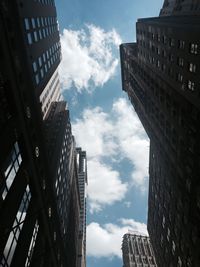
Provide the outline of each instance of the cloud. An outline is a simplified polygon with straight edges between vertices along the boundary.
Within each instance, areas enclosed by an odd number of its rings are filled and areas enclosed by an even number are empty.
[[[115,256],[121,258],[122,256],[121,248],[122,240],[123,235],[129,231],[127,230],[135,231],[141,234],[148,235],[147,228],[146,224],[130,219],[121,218],[118,225],[116,224],[109,223],[102,226],[98,223],[94,222],[90,223],[87,227],[87,252],[88,256],[99,257],[111,257]]]
[[[98,211],[102,209],[102,206],[109,205],[113,204],[114,202],[119,201],[123,198],[127,190],[127,184],[121,182],[120,178],[120,174],[116,171],[115,171],[109,166],[105,164],[100,163],[97,159],[93,159],[88,161],[89,179],[88,193],[90,205],[90,210],[91,212]]]
[[[59,70],[60,74],[61,86],[64,89],[68,89],[75,86],[78,91],[86,90],[91,91],[95,87],[99,86],[103,86],[114,74],[118,63],[118,59],[114,56],[114,52],[122,41],[115,29],[107,32],[103,29],[90,24],[91,25],[85,25],[85,28],[76,31],[68,29],[64,29],[61,35],[62,59]]]
[[[88,174],[89,180],[88,191],[90,210],[93,211],[97,211],[101,210],[101,206],[105,206],[107,201],[109,205],[124,198],[127,190],[127,184],[122,183],[123,173],[120,174],[107,164],[108,160],[115,161],[119,164],[121,160],[128,159],[132,166],[132,172],[130,181],[130,185],[137,187],[142,192],[146,192],[148,185],[147,186],[148,169],[149,141],[139,120],[130,103],[124,98],[120,98],[113,102],[111,113],[106,113],[99,107],[84,110],[81,118],[77,119],[72,126],[75,136],[77,144],[83,147],[86,149],[88,158]],[[111,187],[112,194],[105,185],[104,187],[104,183]]]

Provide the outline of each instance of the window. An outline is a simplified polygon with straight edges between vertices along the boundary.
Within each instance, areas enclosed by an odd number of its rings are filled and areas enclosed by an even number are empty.
[[[165,36],[162,37],[163,44],[166,44],[167,42],[167,37]]]
[[[183,75],[180,73],[178,73],[177,76],[177,81],[182,82],[183,80]]]
[[[180,49],[184,49],[185,45],[185,41],[181,40],[179,40],[178,45],[179,50]]]
[[[50,219],[52,215],[52,211],[50,206],[48,209],[48,215]]]
[[[165,226],[165,216],[163,214],[163,218],[162,223],[163,229]]]
[[[183,67],[184,63],[184,59],[179,57],[178,58],[178,65],[182,67]]]
[[[21,155],[19,149],[17,141],[14,145],[13,149],[12,149],[10,154],[8,158],[9,160],[8,166],[5,171],[4,173],[5,177],[5,182],[4,186],[2,190],[3,191],[2,196],[3,199],[5,199],[12,185],[18,171],[22,161]]]
[[[188,89],[192,91],[194,91],[195,87],[194,81],[193,83],[190,79],[188,82]]]
[[[195,73],[196,71],[196,64],[190,63],[189,64],[189,71]]]
[[[12,224],[12,229],[9,236],[5,247],[3,253],[2,261],[1,262],[1,266],[11,266],[12,259],[15,251],[20,234],[26,217],[27,211],[31,196],[30,190],[29,186],[27,186],[24,194],[14,221],[13,226]]]
[[[35,80],[36,84],[39,84],[39,75],[37,73],[35,76]]]
[[[169,242],[170,236],[170,229],[168,227],[167,234],[167,239]]]
[[[45,77],[44,76],[44,72],[43,69],[40,70],[41,78]]]
[[[31,33],[29,33],[27,34],[28,44],[32,44],[33,40],[32,42],[32,38]]]
[[[172,38],[170,38],[169,40],[169,44],[172,48],[175,44],[175,40]]]
[[[33,33],[34,37],[34,41],[37,42],[38,41],[37,32],[35,30]]]
[[[39,226],[38,221],[36,221],[33,232],[32,237],[29,248],[28,253],[28,255],[25,263],[25,267],[27,267],[31,265],[31,260],[34,250],[37,236],[39,228]]]
[[[37,65],[35,61],[32,63],[33,71],[36,72],[37,72]]]
[[[38,32],[40,40],[42,39],[42,33],[40,29]]]
[[[40,56],[38,59],[39,66],[41,67],[42,65],[42,60]]]
[[[31,20],[32,24],[32,28],[35,29],[36,25],[35,23],[35,19],[33,17]]]
[[[25,29],[28,30],[30,29],[29,21],[28,18],[26,18],[24,19]]]
[[[198,52],[198,44],[192,43],[190,45],[190,53],[193,54],[197,54]]]
[[[174,55],[172,54],[169,55],[169,59],[172,63],[174,60]]]
[[[37,26],[40,27],[40,18],[38,16],[37,21]]]
[[[182,261],[180,257],[180,255],[178,258],[177,267],[182,267]]]
[[[176,248],[175,242],[173,240],[172,242],[172,254],[174,255]]]

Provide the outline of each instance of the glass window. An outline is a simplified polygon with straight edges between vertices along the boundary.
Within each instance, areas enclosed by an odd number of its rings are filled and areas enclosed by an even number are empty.
[[[46,36],[46,32],[44,28],[43,29],[43,35],[44,39]]]
[[[48,209],[48,215],[50,219],[52,215],[52,211],[50,206]]]
[[[9,158],[9,161],[8,166],[5,171],[4,173],[5,177],[5,184],[3,189],[2,198],[5,199],[15,178],[22,161],[21,155],[19,149],[17,141],[14,145],[13,149],[12,149],[10,154],[8,158]]]
[[[37,65],[35,61],[32,63],[33,71],[36,72],[37,72]]]
[[[33,40],[32,42],[32,38],[31,33],[29,33],[27,34],[28,44],[32,44]]]
[[[35,22],[35,19],[33,18],[31,18],[32,26],[34,30],[36,26]]]
[[[40,29],[39,32],[38,30],[40,41],[42,38],[42,33]]]
[[[46,56],[44,52],[43,55],[43,61],[46,62]]]
[[[184,59],[179,57],[178,60],[178,65],[182,67],[183,67],[184,63]]]
[[[195,54],[199,53],[198,52],[198,44],[192,43],[190,45],[190,53]]]
[[[169,43],[172,48],[175,44],[175,40],[172,38],[170,38]]]
[[[48,71],[47,66],[45,63],[45,72],[47,72]]]
[[[1,263],[4,262],[4,265],[2,266],[10,266],[12,261],[13,256],[16,248],[20,233],[22,229],[25,219],[28,207],[28,205],[30,201],[31,195],[29,186],[27,186],[21,202],[12,227],[11,229],[12,229],[9,236],[5,247],[3,253],[3,258]]]
[[[44,26],[44,21],[42,16],[41,19],[41,25]]]
[[[34,34],[34,41],[37,42],[38,41],[37,32],[35,30],[33,34]]]
[[[178,73],[177,77],[177,81],[182,82],[183,80],[183,75],[180,73]]]
[[[40,27],[40,18],[38,16],[37,21],[37,26]]]
[[[39,228],[39,226],[38,221],[36,221],[33,232],[29,248],[28,253],[28,255],[25,263],[25,267],[27,267],[31,265],[31,260],[35,246],[37,236]]]
[[[194,91],[195,87],[194,81],[193,83],[190,79],[188,82],[188,89],[192,91]]]
[[[41,67],[42,65],[42,60],[40,56],[38,59],[39,66]]]
[[[28,18],[26,18],[24,19],[25,29],[28,30],[30,29],[29,21]]]
[[[42,79],[44,76],[44,72],[42,68],[41,68],[40,72],[41,76]]]
[[[35,76],[35,80],[36,84],[39,84],[39,75],[37,73]]]
[[[179,39],[178,44],[179,49],[184,49],[185,45],[185,41],[181,40],[180,41]]]
[[[196,64],[190,63],[189,64],[189,71],[195,73],[196,71]]]

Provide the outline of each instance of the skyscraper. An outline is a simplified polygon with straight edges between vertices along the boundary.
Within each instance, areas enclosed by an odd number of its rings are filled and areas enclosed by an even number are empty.
[[[80,208],[80,200],[75,142],[71,132],[69,112],[66,108],[66,103],[61,100],[59,81],[57,69],[60,61],[60,47],[55,5],[53,0],[43,1],[25,0],[27,1],[1,1],[0,8],[0,32],[1,36],[0,51],[1,55],[0,72],[0,188],[1,195],[0,200],[0,266],[77,266],[79,234]]]
[[[78,177],[78,181],[80,197],[80,215],[79,234],[79,243],[78,262],[78,267],[86,267],[86,190],[88,181],[87,180],[87,163],[86,152],[81,149],[82,148],[78,148],[76,149],[77,155],[77,159]]]
[[[129,232],[123,236],[122,248],[123,260],[123,267],[137,267],[141,266],[148,267],[154,267],[158,266],[156,264],[154,255],[152,247],[150,241],[149,237],[139,234],[140,233]]]
[[[191,12],[186,13],[179,10],[179,16],[174,16],[172,11],[166,16],[143,19],[139,19],[136,26],[137,38],[137,43],[122,44],[120,48],[122,75],[122,87],[127,93],[150,139],[149,184],[149,194],[148,229],[158,266],[200,266],[199,231],[200,217],[200,183],[198,178],[200,173],[199,156],[199,148],[200,144],[199,137],[200,105],[199,92],[198,88],[200,71],[199,66],[200,53],[199,48],[200,20],[199,16],[190,16]],[[183,1],[183,6],[186,2],[192,7],[195,1]],[[166,2],[176,2],[174,1],[165,1],[162,11],[166,8]]]

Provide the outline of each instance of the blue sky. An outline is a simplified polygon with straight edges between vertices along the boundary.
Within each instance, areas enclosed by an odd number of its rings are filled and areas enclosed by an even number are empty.
[[[149,141],[133,109],[121,87],[119,56],[118,46],[122,42],[131,42],[135,40],[135,24],[138,18],[157,16],[164,0],[72,0],[56,0],[57,10],[61,36],[62,54],[62,61],[60,67],[60,77],[64,99],[68,101],[73,132],[78,146],[87,151],[88,163],[88,177],[89,181],[88,188],[87,241],[87,267],[122,267],[121,250],[121,243],[123,235],[128,229],[146,233],[148,186],[148,159]]]

